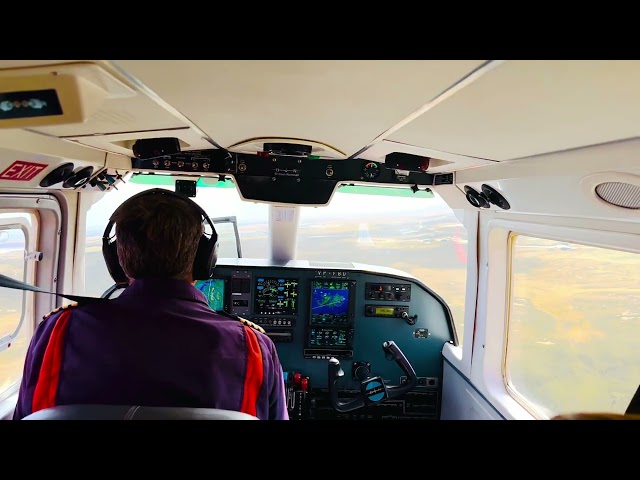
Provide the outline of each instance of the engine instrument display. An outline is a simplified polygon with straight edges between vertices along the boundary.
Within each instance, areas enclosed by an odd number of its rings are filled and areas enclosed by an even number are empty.
[[[258,315],[296,315],[298,306],[298,280],[289,278],[281,278],[259,277],[256,280],[254,309],[254,313]]]
[[[346,328],[318,327],[311,327],[309,333],[309,347],[316,348],[323,348],[332,347],[343,348],[347,347],[348,341],[348,332]]]

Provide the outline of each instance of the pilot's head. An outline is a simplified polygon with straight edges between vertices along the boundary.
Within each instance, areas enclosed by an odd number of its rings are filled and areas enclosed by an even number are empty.
[[[203,233],[203,225],[201,216],[187,198],[182,198],[172,195],[142,195],[127,202],[126,208],[119,209],[112,218],[116,225],[117,251],[120,264],[128,277],[132,279],[147,278],[172,278],[193,282],[193,265],[200,238]]]

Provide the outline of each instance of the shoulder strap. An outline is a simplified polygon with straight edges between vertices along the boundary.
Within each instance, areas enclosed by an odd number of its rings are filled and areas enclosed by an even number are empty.
[[[64,305],[55,309],[52,311],[43,316],[43,319],[46,319],[50,317],[50,316],[62,311],[67,310],[71,308],[77,307],[80,305],[77,303],[71,303],[73,304]]]
[[[261,333],[266,334],[265,330],[260,326],[246,319],[231,313],[227,312],[223,310],[217,310],[216,313],[238,321],[248,326]]]
[[[110,300],[98,297],[88,297],[59,293],[49,292],[45,290],[11,278],[4,275],[0,274],[0,287],[22,290],[31,291],[38,293],[43,293],[63,297],[78,303],[76,305],[82,305],[92,303],[105,302]]]

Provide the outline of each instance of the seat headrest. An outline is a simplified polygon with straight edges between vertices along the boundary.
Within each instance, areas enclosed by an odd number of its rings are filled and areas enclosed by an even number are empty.
[[[159,407],[116,405],[63,405],[37,411],[23,418],[23,420],[259,420],[255,417],[241,412],[220,409],[175,407]]]

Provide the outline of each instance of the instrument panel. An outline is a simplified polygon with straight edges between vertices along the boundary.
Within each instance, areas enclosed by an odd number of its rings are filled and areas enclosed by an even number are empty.
[[[352,418],[404,418],[435,419],[439,418],[443,361],[441,353],[444,343],[455,342],[455,332],[448,307],[433,291],[412,276],[404,277],[381,271],[351,269],[343,270],[314,268],[307,262],[294,262],[301,266],[251,265],[250,259],[230,259],[230,264],[219,262],[213,279],[196,282],[196,287],[205,293],[213,310],[223,310],[250,320],[262,326],[275,344],[283,367],[291,419]],[[390,385],[399,385],[406,381],[406,377],[395,362],[387,361],[381,344],[391,340],[400,347],[415,370],[419,386],[401,398],[365,407],[349,413],[340,413],[331,408],[328,392],[329,381],[328,366],[330,357],[339,359],[344,375],[339,381],[340,396],[346,398],[357,395],[361,382],[371,375],[377,375]]]

